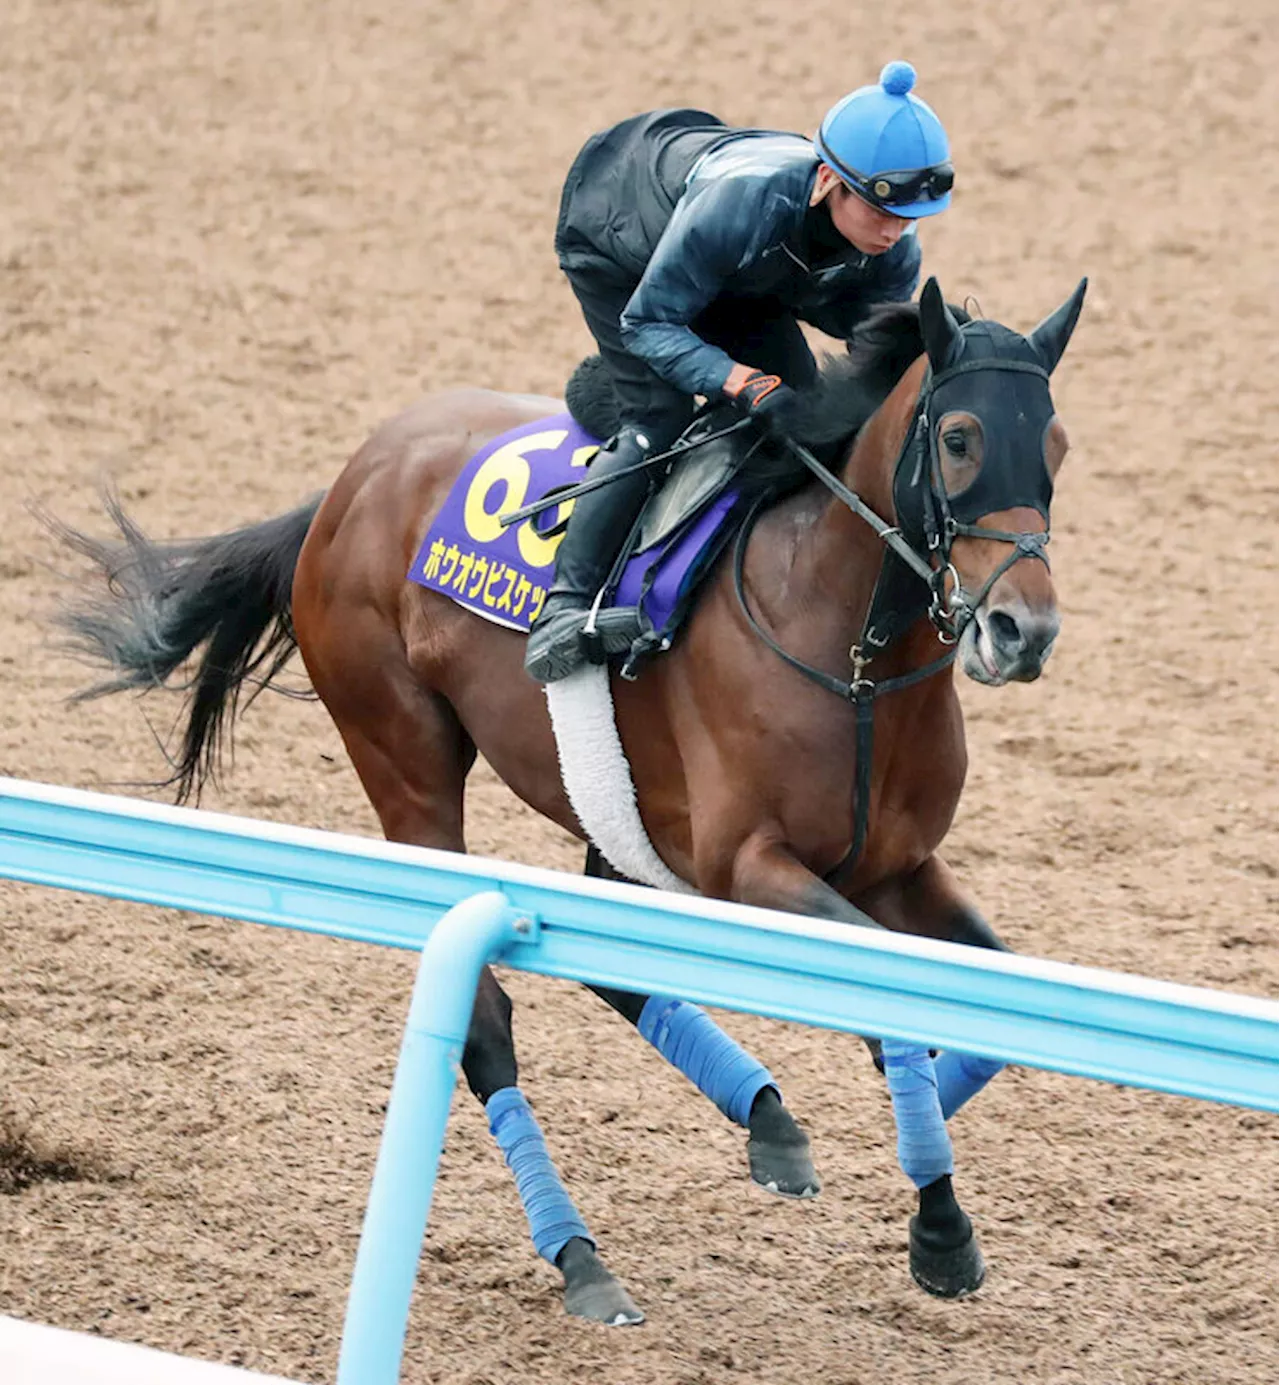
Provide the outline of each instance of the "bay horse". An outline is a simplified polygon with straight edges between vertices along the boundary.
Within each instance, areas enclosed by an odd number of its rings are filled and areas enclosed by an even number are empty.
[[[1068,447],[1048,386],[1080,313],[1086,283],[1028,335],[950,309],[931,278],[917,303],[880,310],[809,393],[797,432],[804,446],[790,486],[762,492],[730,555],[722,555],[675,646],[630,680],[611,675],[617,728],[631,766],[642,825],[664,867],[703,895],[991,948],[1004,946],[938,855],[966,778],[965,735],[950,662],[989,686],[1039,677],[1061,620],[1045,551],[1053,482]],[[493,438],[562,409],[554,399],[472,389],[430,396],[376,429],[325,495],[275,519],[212,538],[155,544],[110,500],[123,539],[104,543],[50,522],[108,578],[105,595],[83,598],[61,617],[82,650],[110,666],[111,676],[80,696],[165,685],[192,658],[182,749],[170,782],[187,798],[214,772],[243,691],[267,687],[295,649],[338,729],[387,839],[464,852],[463,788],[478,751],[523,801],[579,838],[587,836],[566,795],[543,691],[522,673],[523,639],[405,578],[431,521],[466,460]],[[643,1315],[605,1265],[558,1177],[518,1083],[509,999],[488,969],[480,982],[461,1066],[518,1181],[537,1250],[562,1271],[567,1311],[606,1323],[638,1322]],[[1000,1069],[995,1063],[885,1042],[882,1059],[899,1129],[899,1160],[919,1191],[909,1237],[911,1274],[930,1293],[958,1297],[979,1287],[985,1271],[972,1225],[956,1199],[945,1119]],[[781,1195],[810,1196],[819,1188],[806,1139],[768,1073],[694,1005],[603,988],[597,992],[747,1131],[750,1176]],[[588,851],[589,871],[610,874],[598,852]]]

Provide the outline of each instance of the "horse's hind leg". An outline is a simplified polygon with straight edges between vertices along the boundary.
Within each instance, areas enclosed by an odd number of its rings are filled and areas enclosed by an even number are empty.
[[[559,1177],[532,1109],[519,1086],[511,1022],[513,1006],[487,966],[481,976],[462,1060],[463,1071],[470,1088],[485,1109],[490,1128],[515,1179],[529,1223],[531,1237],[537,1253],[559,1268],[565,1280],[565,1310],[574,1315],[614,1326],[643,1322],[643,1314],[597,1255],[595,1243]]]
[[[332,714],[363,785],[389,840],[463,852],[463,789],[477,752],[449,704],[417,683],[397,646],[374,641],[375,648],[356,648],[350,640],[342,656],[355,667],[379,671],[377,679],[328,678],[324,660],[312,647],[306,662],[314,685]],[[611,1324],[641,1322],[643,1315],[597,1255],[595,1245],[551,1161],[539,1126],[519,1086],[509,999],[487,966],[481,973],[461,1065],[469,1087],[486,1110],[490,1128],[516,1180],[536,1250],[558,1268],[564,1277],[566,1310],[575,1315]]]
[[[699,1007],[670,997],[650,996],[612,988],[589,987],[632,1024],[657,1051],[688,1078],[730,1119],[748,1130],[748,1158],[752,1180],[776,1195],[800,1198],[816,1196],[821,1186],[812,1162],[808,1137],[782,1102],[780,1090],[768,1070],[744,1050]],[[585,874],[599,878],[623,880],[593,845],[587,851]]]

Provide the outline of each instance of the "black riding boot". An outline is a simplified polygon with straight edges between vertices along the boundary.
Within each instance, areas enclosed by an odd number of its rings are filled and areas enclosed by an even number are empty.
[[[582,636],[591,608],[649,492],[650,474],[643,469],[577,498],[566,532],[557,553],[554,582],[528,638],[524,667],[527,673],[542,684],[557,681],[577,669],[587,659]],[[647,437],[639,430],[629,426],[598,451],[586,474],[590,480],[626,469],[643,461],[650,448]],[[630,612],[598,611],[594,629],[604,653],[617,653],[627,649],[640,630]]]

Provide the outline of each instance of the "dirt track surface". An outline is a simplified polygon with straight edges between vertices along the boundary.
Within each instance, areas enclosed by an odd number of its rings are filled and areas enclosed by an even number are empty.
[[[385,1],[9,0],[0,13],[0,476],[0,772],[92,788],[153,779],[162,766],[143,711],[164,735],[176,704],[62,704],[84,678],[45,638],[62,562],[23,507],[32,498],[96,526],[95,482],[110,474],[145,527],[160,536],[213,532],[280,512],[328,483],[371,427],[427,389],[469,383],[555,393],[588,343],[549,247],[560,178],[585,134],[651,104],[702,104],[733,121],[809,130],[830,101],[903,55],[950,128],[960,182],[952,212],[923,229],[927,263],[949,294],[1025,329],[1090,274],[1086,316],[1054,384],[1074,445],[1056,500],[1054,558],[1066,627],[1040,684],[995,692],[966,685],[972,776],[947,853],[999,929],[1022,951],[1256,994],[1276,992],[1276,42],[1274,6],[1164,0],[1057,7],[937,0],[874,10],[827,3],[702,15],[681,4]],[[908,1187],[895,1166],[888,1101],[856,1040],[732,1015],[725,1024],[770,1064],[812,1135],[826,1190],[812,1205],[783,1204],[747,1182],[742,1138],[595,1000],[571,986],[512,975],[524,1082],[602,1251],[651,1317],[642,1330],[608,1333],[564,1318],[555,1273],[532,1254],[514,1191],[473,1101],[457,1101],[407,1345],[405,1380],[484,1385],[537,1381],[670,1385],[1033,1382],[1228,1385],[1276,1380],[1276,1122],[1270,1117],[1026,1071],[1007,1073],[955,1123],[959,1191],[982,1233],[991,1278],[973,1302],[931,1302],[907,1280]],[[413,970],[409,956],[200,917],[3,885],[0,918],[0,1311],[316,1381],[332,1378],[350,1272]],[[266,698],[243,723],[234,770],[205,806],[334,829],[373,833],[374,820],[321,707]],[[518,807],[480,770],[467,822],[471,849],[576,870],[581,850]]]

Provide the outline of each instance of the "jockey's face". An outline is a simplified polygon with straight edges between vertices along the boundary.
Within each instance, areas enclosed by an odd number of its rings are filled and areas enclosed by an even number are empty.
[[[826,200],[833,225],[846,240],[862,253],[873,256],[882,254],[893,248],[909,225],[909,220],[871,206],[843,183],[836,174],[825,165],[820,165],[811,200],[813,204]]]

